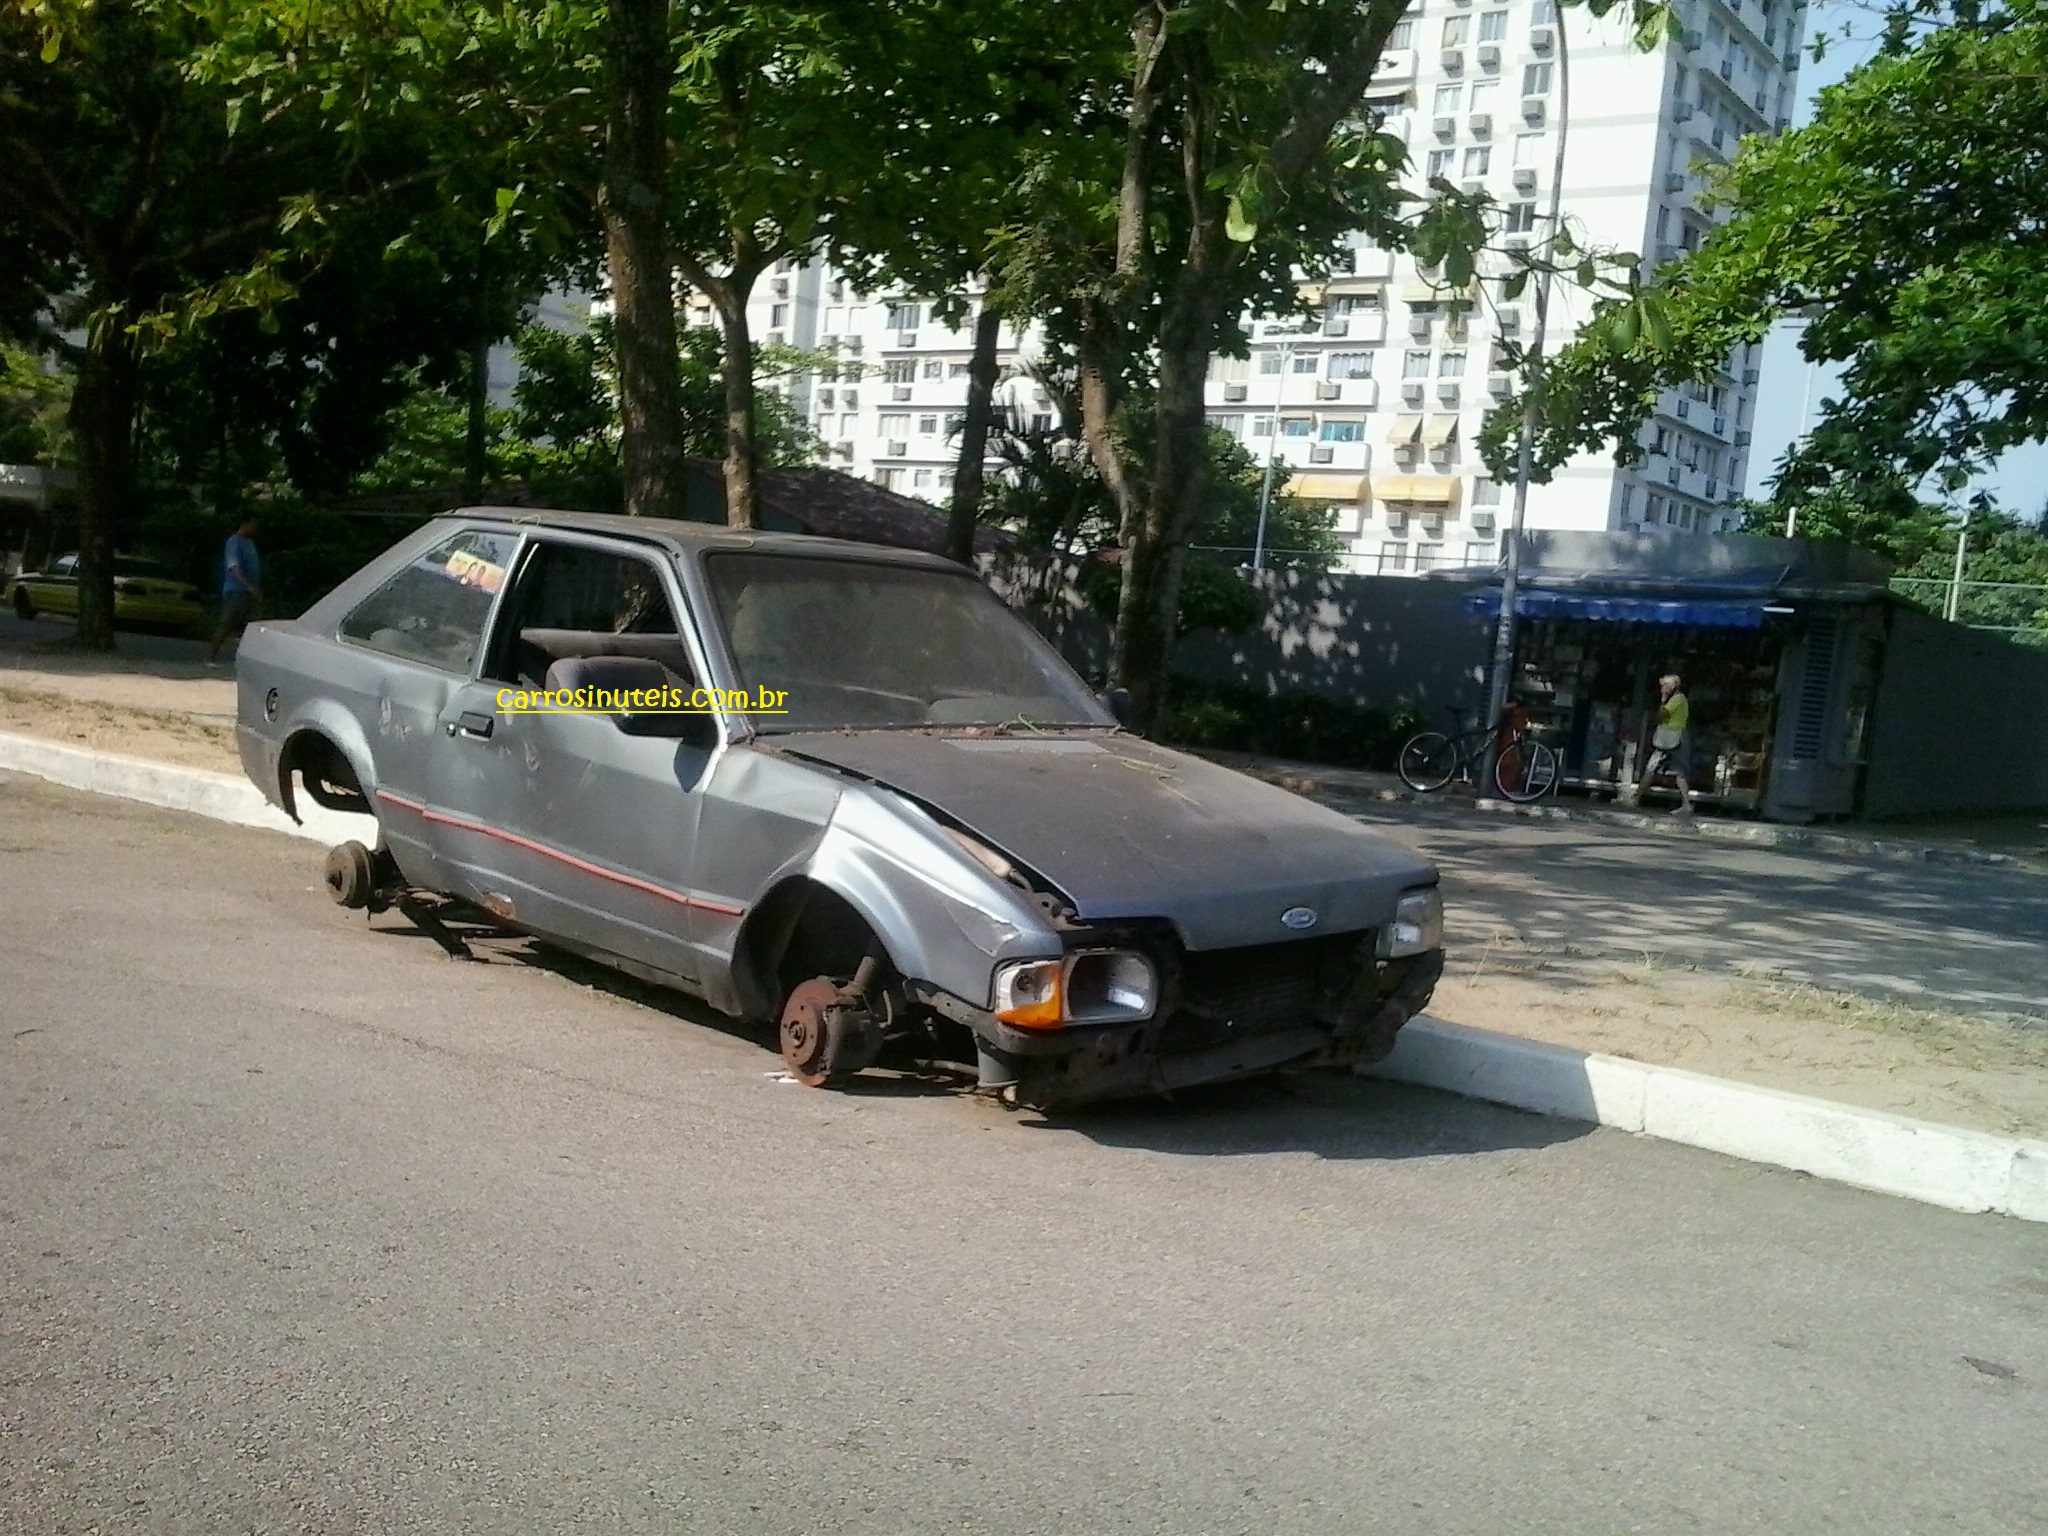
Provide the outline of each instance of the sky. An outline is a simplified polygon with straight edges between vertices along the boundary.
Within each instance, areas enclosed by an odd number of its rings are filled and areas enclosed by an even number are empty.
[[[1779,325],[1766,340],[1753,425],[1753,441],[1745,493],[1758,500],[1768,496],[1768,480],[1787,447],[1819,413],[1822,404],[1839,378],[1838,368],[1810,366],[1797,352],[1797,325]],[[1801,102],[1794,123],[1810,121],[1814,96],[1872,55],[1871,43],[1834,41],[1845,22],[1854,18],[1859,32],[1869,31],[1870,10],[1837,3],[1814,5],[1808,30],[1831,33],[1831,44],[1820,63],[1804,58],[1799,79]],[[1972,489],[1990,489],[2005,509],[2026,517],[2039,513],[2048,498],[2048,444],[2009,451]]]

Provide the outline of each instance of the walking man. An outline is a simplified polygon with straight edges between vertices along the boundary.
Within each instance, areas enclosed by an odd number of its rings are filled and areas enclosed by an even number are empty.
[[[1681,678],[1676,674],[1668,674],[1659,679],[1660,704],[1658,722],[1651,739],[1651,750],[1641,785],[1646,790],[1660,773],[1669,772],[1675,777],[1680,802],[1673,814],[1689,816],[1693,814],[1686,771],[1688,759],[1689,701],[1681,690]]]
[[[224,546],[221,619],[212,639],[207,666],[218,666],[219,654],[231,632],[238,639],[253,614],[255,605],[261,596],[261,562],[254,538],[258,524],[254,517],[243,519],[235,533],[228,538]]]

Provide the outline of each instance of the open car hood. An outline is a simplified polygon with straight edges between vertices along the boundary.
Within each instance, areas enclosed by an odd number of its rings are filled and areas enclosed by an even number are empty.
[[[1400,891],[1437,881],[1435,866],[1414,851],[1294,794],[1200,759],[1124,734],[1076,732],[1035,735],[970,735],[909,731],[802,732],[771,738],[773,747],[885,786],[925,805],[1046,879],[1089,921],[1150,917],[1171,920],[1190,950],[1228,948],[1372,928],[1388,921]],[[1282,922],[1298,907],[1316,914],[1309,927]]]

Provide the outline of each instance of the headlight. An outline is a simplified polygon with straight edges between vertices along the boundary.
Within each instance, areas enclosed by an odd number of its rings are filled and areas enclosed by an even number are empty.
[[[1378,944],[1378,953],[1381,958],[1399,958],[1438,949],[1442,946],[1443,922],[1441,893],[1437,886],[1406,891],[1397,901],[1393,921],[1381,929]]]
[[[1048,1029],[1073,1024],[1133,1022],[1150,1017],[1157,1002],[1157,976],[1151,961],[1138,951],[1105,949],[1078,952],[1059,960],[1014,963],[1000,968],[995,976],[994,1009],[997,1018],[1016,1027]]]

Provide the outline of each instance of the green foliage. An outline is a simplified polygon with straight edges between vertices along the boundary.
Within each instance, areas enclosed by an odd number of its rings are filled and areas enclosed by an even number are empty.
[[[1777,510],[1800,507],[1802,527],[1835,528],[1865,544],[1913,559],[1923,538],[1922,486],[1953,494],[2003,449],[2048,437],[2048,116],[2040,111],[2041,82],[2048,77],[2048,3],[2011,0],[1994,7],[1956,8],[1933,27],[1934,5],[1897,6],[1882,53],[1821,94],[1811,125],[1774,139],[1750,139],[1713,189],[1733,212],[1696,253],[1657,273],[1662,324],[1628,330],[1615,303],[1545,371],[1539,389],[1539,478],[1576,452],[1612,444],[1625,462],[1660,387],[1709,378],[1737,344],[1760,341],[1775,318],[1795,312],[1810,316],[1800,342],[1807,358],[1844,365],[1841,394],[1775,475]],[[1490,419],[1482,442],[1488,464],[1502,471],[1522,402],[1512,400]]]
[[[1172,705],[1165,728],[1166,739],[1186,747],[1250,752],[1336,766],[1376,770],[1392,768],[1402,742],[1425,725],[1419,710],[1402,702],[1385,709],[1307,692],[1271,694],[1247,685],[1179,677],[1174,681]]]
[[[0,341],[0,462],[47,466],[62,463],[68,454],[68,440],[63,417],[72,382],[67,373],[49,371],[43,358],[26,348]]]
[[[2037,643],[2048,643],[2048,527],[1990,511],[1973,514],[1966,535],[1966,553],[1957,619],[1964,624],[2000,629]],[[1955,529],[1952,523],[1944,530],[1945,538],[1899,575],[1898,590],[1933,611],[1942,611],[1954,572]]]

